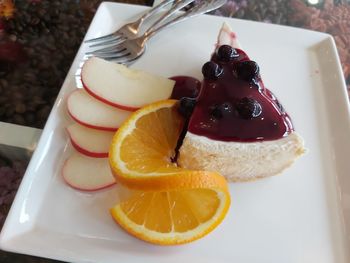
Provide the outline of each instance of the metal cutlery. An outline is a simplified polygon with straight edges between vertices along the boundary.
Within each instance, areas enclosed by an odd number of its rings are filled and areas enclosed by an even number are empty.
[[[125,39],[130,38],[135,38],[139,32],[140,28],[145,21],[150,18],[159,11],[163,8],[170,4],[174,2],[174,0],[165,0],[156,6],[152,8],[145,13],[138,19],[137,20],[130,23],[128,23],[124,25],[114,32],[110,34],[103,36],[91,39],[85,41],[85,43],[92,43],[108,41],[116,41]]]
[[[144,54],[146,48],[146,44],[149,39],[162,30],[180,22],[186,21],[187,19],[209,12],[218,8],[225,4],[227,0],[209,0],[205,1],[202,1],[193,7],[189,10],[178,16],[160,25],[159,25],[164,19],[160,19],[149,28],[142,36],[132,39],[128,39],[124,41],[115,44],[109,47],[96,50],[87,53],[87,55],[94,55],[103,58],[107,60],[111,60],[120,63],[127,63],[129,64]],[[163,16],[168,18],[170,14],[166,15],[169,11]]]

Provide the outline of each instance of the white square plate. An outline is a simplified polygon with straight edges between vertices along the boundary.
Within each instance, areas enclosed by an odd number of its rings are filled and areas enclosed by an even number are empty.
[[[95,193],[83,193],[72,189],[63,182],[60,173],[62,164],[72,150],[63,128],[71,121],[66,112],[65,98],[75,87],[74,74],[87,47],[82,44],[51,113],[36,150],[28,168],[2,232],[0,243],[2,249],[11,251],[76,262],[231,262],[268,263],[274,262],[293,263],[300,262],[337,263],[348,262],[349,236],[347,230],[350,220],[350,139],[350,117],[344,80],[334,42],[331,36],[321,33],[286,27],[212,16],[202,16],[168,29],[152,39],[146,53],[133,67],[143,69],[163,76],[188,75],[201,79],[201,67],[210,57],[219,29],[225,20],[237,33],[242,45],[251,57],[259,63],[265,83],[277,96],[291,115],[297,130],[305,139],[309,151],[281,176],[249,183],[239,183],[230,185],[233,202],[229,213],[224,221],[214,232],[202,239],[191,244],[173,247],[160,247],[137,240],[120,229],[113,221],[107,210],[115,203],[115,188]],[[87,38],[99,36],[112,31],[133,18],[147,7],[119,4],[103,3],[98,10],[87,34]]]

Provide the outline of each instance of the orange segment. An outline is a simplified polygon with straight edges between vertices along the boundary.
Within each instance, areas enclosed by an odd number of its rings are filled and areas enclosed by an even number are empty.
[[[204,236],[213,230],[223,219],[229,207],[230,201],[228,192],[217,189],[206,189],[198,188],[184,190],[152,192],[137,192],[127,200],[117,205],[111,209],[111,213],[115,221],[130,233],[135,236],[143,240],[157,244],[166,245],[181,244],[196,240]]]
[[[177,141],[183,128],[184,121],[176,109],[176,100],[167,100],[154,103],[139,110],[133,113],[125,123],[118,130],[112,141],[109,157],[112,170],[118,180],[129,187],[146,190],[150,187],[155,190],[151,185],[164,184],[169,184],[167,177],[182,173],[187,173],[184,169],[178,168],[176,164],[170,161],[174,157]],[[154,180],[160,180],[159,184]],[[159,178],[164,176],[166,178]]]
[[[124,124],[119,128],[112,141],[109,157],[110,165],[117,181],[122,185],[126,186],[132,194],[111,209],[111,213],[115,221],[127,231],[138,238],[153,243],[166,245],[186,243],[198,239],[213,230],[224,218],[231,203],[226,180],[218,173],[206,171],[194,171],[181,168],[171,161],[175,154],[175,149],[184,124],[183,118],[179,115],[175,100],[167,100],[154,103],[134,112]]]

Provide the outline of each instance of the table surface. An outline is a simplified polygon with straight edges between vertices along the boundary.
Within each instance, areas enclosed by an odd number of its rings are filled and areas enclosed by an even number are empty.
[[[2,136],[1,129],[1,123],[9,123],[41,129],[43,128],[56,97],[93,16],[101,0],[67,0],[63,1],[55,0],[0,0],[0,137]],[[216,15],[259,21],[305,28],[328,33],[334,36],[336,42],[349,92],[350,86],[350,24],[350,1],[308,0],[228,0],[225,6],[212,13]],[[5,219],[29,160],[30,156],[15,157],[6,153],[6,151],[0,151],[0,230]],[[58,262],[52,260],[0,251],[0,262]],[[117,1],[118,2],[151,6],[154,1],[139,0]]]

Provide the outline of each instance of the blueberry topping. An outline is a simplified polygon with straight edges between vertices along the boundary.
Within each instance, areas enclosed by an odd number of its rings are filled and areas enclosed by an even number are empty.
[[[220,119],[224,116],[223,115],[218,105],[213,105],[215,106],[211,107],[211,115],[216,119]]]
[[[228,62],[229,61],[234,58],[237,58],[239,55],[237,51],[232,47],[228,45],[222,45],[217,51],[217,55],[220,61]]]
[[[195,98],[198,96],[201,86],[201,82],[198,80],[192,77],[182,76],[177,76],[169,78],[175,81],[175,85],[172,92],[171,99],[174,99],[179,100],[183,97],[186,97]]]
[[[269,90],[266,89],[265,91],[267,95],[271,100],[276,101],[277,99],[275,95]]]
[[[245,119],[251,119],[259,116],[262,112],[262,108],[258,101],[254,100],[255,99],[245,97],[238,101],[237,105],[236,103],[236,108],[240,116]]]
[[[233,112],[233,108],[231,103],[227,102],[224,102],[224,103],[217,105],[219,104],[214,105],[212,108],[211,112],[212,116],[216,118],[217,119],[221,119],[223,117],[228,116]]]
[[[219,65],[211,61],[209,61],[204,64],[202,68],[202,74],[203,74],[205,79],[214,80],[216,79],[222,74],[223,70]]]
[[[280,110],[282,114],[285,113],[285,110],[281,103],[278,101],[276,101],[277,106]]]
[[[178,109],[181,115],[186,118],[190,117],[194,109],[196,104],[196,99],[194,98],[185,97],[181,98],[179,102],[179,106]]]
[[[245,61],[237,64],[236,70],[237,74],[238,77],[243,80],[250,81],[254,80],[258,75],[259,73],[259,68],[258,64],[254,61]]]

